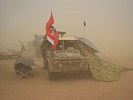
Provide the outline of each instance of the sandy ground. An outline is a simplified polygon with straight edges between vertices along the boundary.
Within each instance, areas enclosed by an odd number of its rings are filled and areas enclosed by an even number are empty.
[[[41,67],[38,67],[34,66],[34,69],[33,74],[31,79],[20,79],[16,77],[16,74],[14,68],[14,64],[15,60],[1,60],[0,63],[0,100],[133,100],[133,71],[129,71],[122,74],[119,80],[114,82],[100,82],[93,79],[91,75],[89,76],[81,74],[76,75],[74,74],[70,76],[66,75],[62,75],[58,77],[57,78],[57,79],[53,81],[49,81],[47,71],[44,70],[42,66],[43,66],[42,62],[43,62],[41,58],[36,58],[34,62],[40,66]]]

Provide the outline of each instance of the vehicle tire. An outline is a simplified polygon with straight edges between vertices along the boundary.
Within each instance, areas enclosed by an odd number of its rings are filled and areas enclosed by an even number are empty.
[[[91,76],[92,74],[88,63],[88,76]]]
[[[54,80],[53,73],[48,71],[48,74],[49,80]]]

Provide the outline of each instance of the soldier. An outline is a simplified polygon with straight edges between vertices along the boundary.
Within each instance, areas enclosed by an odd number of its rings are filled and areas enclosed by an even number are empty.
[[[43,38],[43,42],[41,46],[42,58],[43,56],[44,62],[44,68],[47,69],[47,64],[46,60],[47,54],[47,48],[48,42],[46,38],[46,34]]]

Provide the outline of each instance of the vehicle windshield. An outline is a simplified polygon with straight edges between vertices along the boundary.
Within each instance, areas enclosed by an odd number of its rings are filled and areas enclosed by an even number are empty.
[[[77,49],[77,40],[59,40],[58,44],[56,48],[56,50],[64,50],[73,49]]]

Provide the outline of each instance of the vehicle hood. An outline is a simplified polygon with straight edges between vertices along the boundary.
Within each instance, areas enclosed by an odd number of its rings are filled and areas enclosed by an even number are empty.
[[[79,54],[81,53],[73,52],[55,52],[57,53],[53,53],[53,57],[58,58],[65,58],[74,59],[78,59],[79,57],[79,59],[83,57]]]

